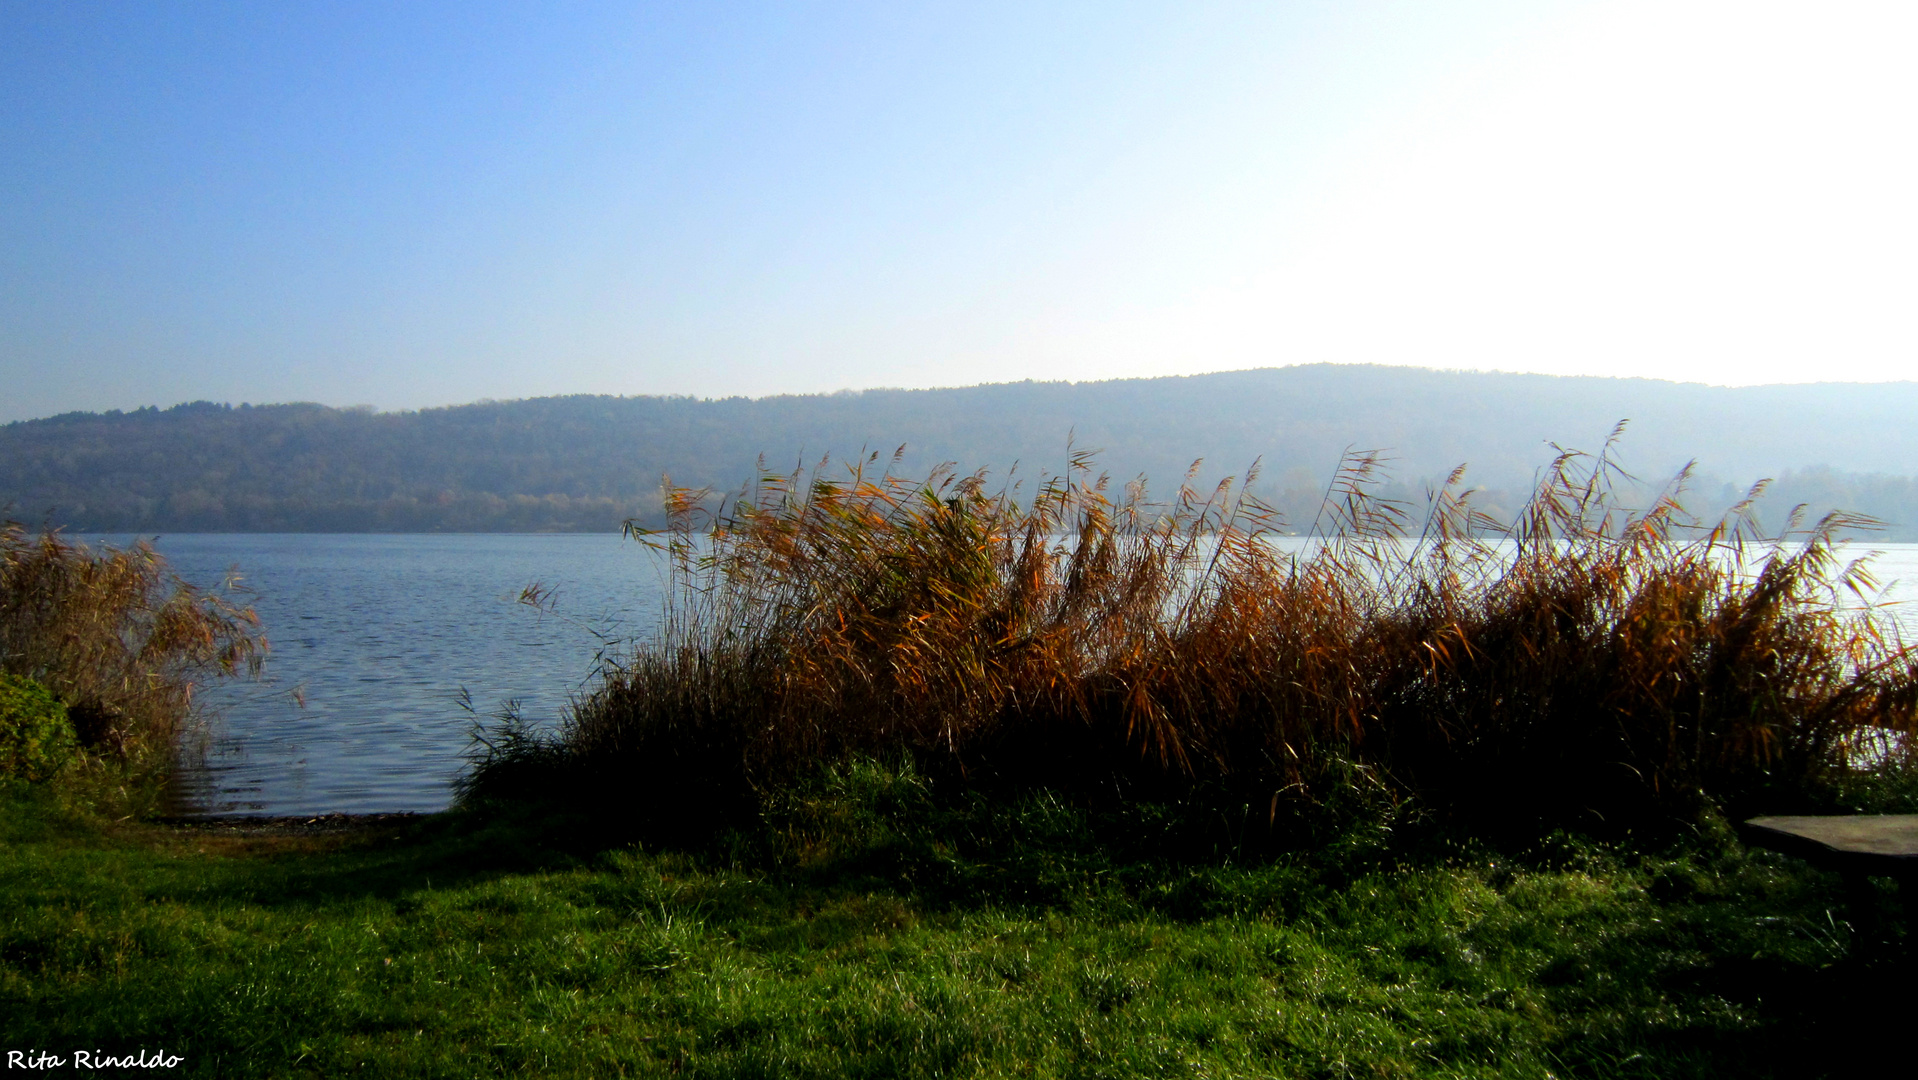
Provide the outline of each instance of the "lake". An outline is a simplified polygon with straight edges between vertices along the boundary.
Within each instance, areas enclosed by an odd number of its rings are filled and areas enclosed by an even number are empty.
[[[273,646],[263,682],[231,681],[202,694],[215,716],[203,768],[191,769],[186,787],[201,812],[286,815],[438,810],[446,807],[470,746],[474,715],[461,708],[462,691],[482,717],[517,699],[524,717],[556,724],[572,696],[589,686],[601,650],[628,648],[655,628],[663,589],[658,556],[617,534],[527,535],[203,534],[161,536],[155,546],[184,579],[209,586],[236,568]],[[1882,553],[1874,564],[1894,600],[1918,596],[1918,544],[1855,545]],[[558,614],[546,614],[516,602],[522,589],[535,581],[553,590]],[[1899,613],[1909,636],[1918,636],[1918,603]],[[86,537],[124,545],[127,537]]]
[[[462,690],[483,717],[516,699],[528,719],[557,722],[571,696],[588,684],[600,650],[644,635],[654,628],[662,586],[655,554],[618,534],[521,535],[205,534],[160,536],[155,546],[182,577],[199,585],[217,584],[230,567],[236,569],[272,645],[263,682],[232,680],[202,693],[214,720],[205,768],[191,771],[187,790],[205,812],[298,815],[337,812],[433,811],[448,805],[475,717],[461,708]],[[536,581],[553,590],[557,614],[543,614],[516,601],[521,589]]]

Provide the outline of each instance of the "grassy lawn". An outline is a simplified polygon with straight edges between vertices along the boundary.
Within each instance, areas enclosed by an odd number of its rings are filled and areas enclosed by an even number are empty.
[[[1504,852],[1408,825],[1358,827],[1305,848],[1255,858],[1197,841],[1150,808],[1092,813],[1039,794],[1009,805],[936,803],[915,779],[865,767],[832,775],[747,829],[681,851],[596,837],[578,823],[521,813],[447,815],[327,837],[257,837],[74,817],[42,796],[14,791],[0,812],[0,1051],[165,1051],[185,1058],[176,1073],[212,1076],[1474,1076],[1844,1076],[1877,1027],[1910,1007],[1897,959],[1851,960],[1838,882],[1791,860],[1746,851],[1724,835],[1694,836],[1655,855],[1562,839]]]

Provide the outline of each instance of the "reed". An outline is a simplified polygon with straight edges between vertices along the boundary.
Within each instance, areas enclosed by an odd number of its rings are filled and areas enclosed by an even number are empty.
[[[15,522],[0,523],[0,672],[44,683],[62,704],[90,761],[130,767],[137,773],[164,773],[190,720],[195,688],[206,679],[258,668],[267,645],[254,614],[221,595],[196,589],[168,571],[163,559],[144,541],[125,549],[72,542],[52,531],[35,534]]]
[[[1367,792],[1483,822],[1616,828],[1695,815],[1701,808],[1799,803],[1856,770],[1862,746],[1877,746],[1877,767],[1906,765],[1918,688],[1918,658],[1881,611],[1844,602],[1872,585],[1865,562],[1840,563],[1833,534],[1868,522],[1838,516],[1762,539],[1749,499],[1714,527],[1695,527],[1680,509],[1681,476],[1644,511],[1624,508],[1609,450],[1559,455],[1516,520],[1498,524],[1474,508],[1457,472],[1419,516],[1381,496],[1378,454],[1347,457],[1303,552],[1273,544],[1284,523],[1233,480],[1154,504],[1140,481],[1115,494],[1085,454],[1021,502],[1017,485],[989,492],[984,473],[902,478],[870,457],[848,467],[765,477],[738,499],[713,508],[708,491],[672,490],[668,531],[638,535],[664,551],[672,570],[662,631],[579,702],[556,740],[515,735],[484,755],[466,783],[469,797],[545,785],[659,817],[750,804],[809,770],[855,758],[904,759],[943,781],[1158,795],[1224,789],[1271,825],[1300,805]]]

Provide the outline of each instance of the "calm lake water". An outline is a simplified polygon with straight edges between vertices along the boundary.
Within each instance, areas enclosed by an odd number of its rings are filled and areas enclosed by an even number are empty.
[[[662,588],[654,554],[619,535],[359,535],[209,534],[161,536],[155,545],[178,574],[198,585],[214,585],[235,568],[272,645],[263,682],[231,681],[202,693],[215,718],[205,768],[190,775],[188,791],[204,812],[294,815],[340,812],[433,811],[449,805],[452,781],[463,765],[475,716],[461,708],[462,690],[483,717],[517,699],[526,718],[557,722],[571,696],[588,684],[599,652],[652,631]],[[555,591],[556,616],[516,603],[520,590],[536,581]]]
[[[202,812],[296,815],[342,812],[429,811],[445,808],[470,746],[474,716],[461,708],[462,690],[482,716],[515,699],[529,720],[557,723],[571,696],[588,686],[602,648],[625,649],[654,630],[661,594],[659,562],[649,550],[616,535],[359,535],[207,534],[161,536],[155,545],[180,575],[197,584],[216,585],[230,568],[237,570],[273,646],[263,682],[229,682],[203,694],[216,713],[204,770],[194,770],[188,787]],[[1918,598],[1918,544],[1875,544],[1851,549],[1881,551],[1874,564],[1892,599]],[[558,615],[542,614],[515,601],[523,587],[537,581],[555,590]],[[1898,609],[1908,638],[1918,638],[1918,603]],[[88,537],[123,544],[126,537]]]

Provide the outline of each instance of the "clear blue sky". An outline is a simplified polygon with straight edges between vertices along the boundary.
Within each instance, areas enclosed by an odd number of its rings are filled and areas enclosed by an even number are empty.
[[[1498,2],[1020,3],[18,3],[0,0],[0,420],[197,399],[415,406],[572,392],[726,395],[1168,374],[1323,361],[1646,375],[1726,383],[1911,378],[1917,358],[1918,22],[1908,4]]]

